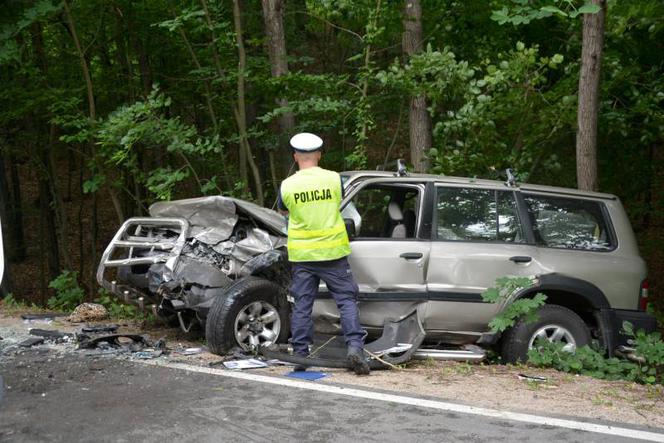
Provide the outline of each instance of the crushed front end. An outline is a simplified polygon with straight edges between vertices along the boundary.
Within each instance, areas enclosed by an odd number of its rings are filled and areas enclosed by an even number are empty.
[[[238,279],[251,275],[262,275],[280,283],[287,284],[288,274],[285,256],[286,232],[286,220],[277,213],[248,202],[226,197],[216,196],[156,203],[150,207],[150,217],[131,218],[122,225],[104,252],[97,273],[97,280],[102,287],[128,303],[132,303],[143,309],[151,309],[154,313],[174,326],[178,324],[186,332],[198,324],[203,324],[215,298],[223,296],[225,289]]]

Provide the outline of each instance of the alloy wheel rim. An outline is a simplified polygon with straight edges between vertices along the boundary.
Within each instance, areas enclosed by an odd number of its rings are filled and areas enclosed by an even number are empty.
[[[540,327],[531,337],[528,345],[528,349],[533,349],[538,339],[546,340],[551,343],[563,343],[564,345],[562,349],[567,352],[574,352],[576,349],[576,342],[573,336],[568,329],[559,325],[551,324]]]
[[[263,301],[257,301],[245,305],[239,312],[236,317],[234,324],[234,331],[236,340],[240,347],[246,350],[250,350],[260,347],[268,346],[276,342],[280,332],[281,326],[280,317],[277,309],[270,303]]]

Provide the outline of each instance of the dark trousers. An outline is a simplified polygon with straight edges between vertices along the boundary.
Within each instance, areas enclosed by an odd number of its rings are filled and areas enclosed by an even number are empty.
[[[292,282],[290,290],[295,302],[291,320],[292,343],[295,354],[305,355],[309,353],[309,347],[313,342],[313,332],[312,308],[317,294],[320,281],[323,280],[336,303],[340,313],[341,324],[347,346],[362,348],[366,333],[361,327],[357,302],[358,287],[353,277],[347,257],[334,260],[318,262],[292,262]]]

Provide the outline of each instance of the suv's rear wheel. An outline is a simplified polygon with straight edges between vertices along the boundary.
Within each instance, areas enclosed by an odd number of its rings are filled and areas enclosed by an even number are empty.
[[[508,363],[526,362],[528,350],[534,347],[539,339],[545,339],[551,342],[563,343],[564,349],[570,352],[574,352],[576,348],[589,344],[591,340],[590,331],[582,319],[575,313],[569,309],[558,305],[544,305],[538,311],[538,320],[529,324],[524,320],[518,321],[516,325],[504,334],[502,344],[502,356],[504,361]]]
[[[217,298],[213,304],[208,314],[206,324],[206,338],[209,349],[216,354],[222,354],[237,346],[247,350],[260,346],[268,346],[276,342],[281,342],[287,340],[289,329],[287,303],[281,287],[273,282],[260,278],[248,277],[234,283],[225,290],[224,295]]]

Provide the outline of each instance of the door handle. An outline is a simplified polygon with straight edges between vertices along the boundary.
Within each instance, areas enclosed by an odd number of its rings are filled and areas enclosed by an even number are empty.
[[[422,253],[414,252],[409,252],[405,253],[401,253],[399,257],[407,260],[414,259],[419,259],[423,257],[423,255]]]
[[[514,257],[510,257],[509,260],[514,262],[515,263],[530,263],[528,262],[532,261],[532,257],[528,256],[512,256]]]

